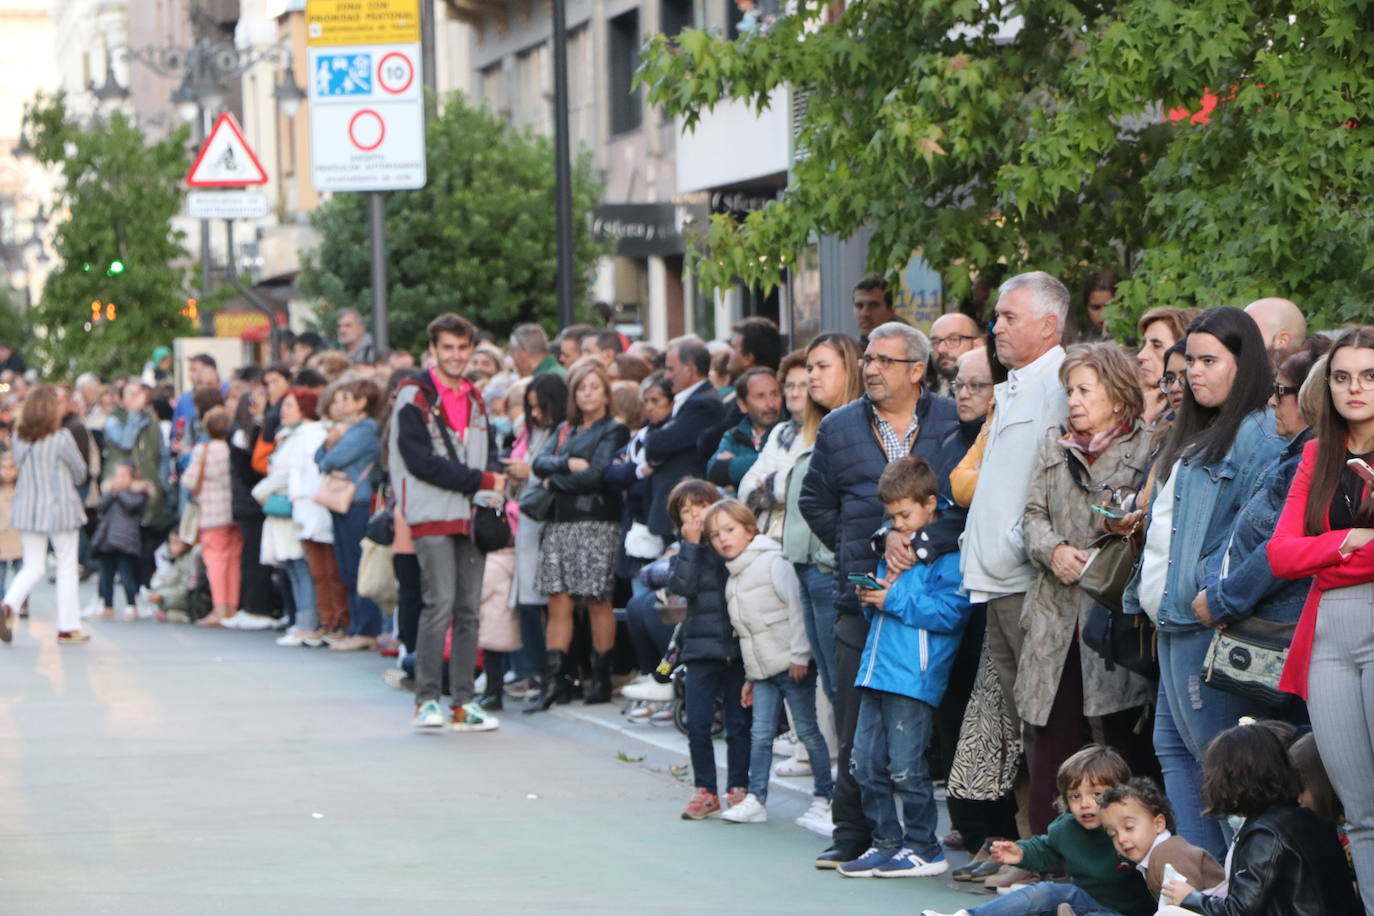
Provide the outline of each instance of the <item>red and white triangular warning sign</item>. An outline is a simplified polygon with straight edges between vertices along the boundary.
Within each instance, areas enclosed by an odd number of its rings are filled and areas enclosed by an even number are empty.
[[[230,112],[224,112],[219,116],[186,177],[187,185],[194,187],[225,188],[265,184],[268,178],[260,163],[245,139],[238,123]]]

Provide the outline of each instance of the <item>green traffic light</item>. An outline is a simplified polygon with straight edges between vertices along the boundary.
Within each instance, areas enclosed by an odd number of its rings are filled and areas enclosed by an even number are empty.
[[[110,263],[107,273],[108,276],[113,276],[123,273],[125,269],[124,263],[119,260],[115,260]]]
[[[91,269],[91,264],[88,262],[83,262],[82,267],[82,271],[89,272]]]

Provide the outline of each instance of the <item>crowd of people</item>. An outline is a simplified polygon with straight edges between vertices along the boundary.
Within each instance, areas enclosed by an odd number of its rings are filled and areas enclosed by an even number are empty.
[[[765,822],[772,776],[812,777],[813,801],[798,823],[831,839],[814,865],[854,879],[944,875],[947,847],[973,854],[953,877],[1004,891],[970,913],[1339,914],[1374,908],[1374,504],[1374,328],[1308,335],[1302,311],[1283,298],[1205,310],[1159,306],[1140,317],[1131,347],[1110,339],[1103,321],[1117,277],[1098,273],[1078,300],[1048,273],[1019,274],[934,322],[928,336],[899,319],[887,283],[869,277],[852,292],[858,336],[827,332],[790,350],[772,320],[746,317],[723,342],[681,336],[661,348],[579,324],[550,339],[537,324],[519,325],[503,343],[454,313],[432,320],[425,354],[378,353],[355,312],[339,318],[337,349],[313,333],[283,343],[279,362],[221,377],[214,358],[197,354],[179,397],[168,382],[170,354],[159,348],[140,377],[13,386],[0,481],[3,640],[55,555],[58,642],[89,641],[85,618],[144,618],[237,630],[280,630],[277,645],[388,654],[387,682],[412,689],[417,730],[493,731],[508,699],[536,715],[564,702],[607,703],[618,693],[637,722],[685,719],[694,785],[683,819]],[[938,837],[935,785],[942,782],[952,831]],[[98,573],[98,599],[82,612],[77,582]],[[794,734],[794,757],[772,763],[779,733]],[[726,783],[719,785],[713,733],[723,730]]]

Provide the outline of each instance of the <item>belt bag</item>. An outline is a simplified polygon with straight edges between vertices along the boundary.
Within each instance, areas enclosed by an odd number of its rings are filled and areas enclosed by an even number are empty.
[[[1296,627],[1296,623],[1277,623],[1254,618],[1244,618],[1214,632],[1202,669],[1203,680],[1210,687],[1274,706],[1287,702],[1288,696],[1277,688]]]

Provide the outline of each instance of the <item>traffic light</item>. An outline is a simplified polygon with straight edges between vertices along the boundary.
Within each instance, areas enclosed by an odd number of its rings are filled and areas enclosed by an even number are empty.
[[[186,301],[186,306],[181,310],[181,314],[185,317],[191,320],[196,320],[198,317],[198,304],[196,298],[188,298]]]
[[[125,269],[124,263],[120,260],[116,259],[111,262],[106,272],[108,276],[116,276],[123,273]]]
[[[100,300],[94,300],[91,304],[91,323],[98,323],[101,319],[103,304]]]
[[[113,321],[117,318],[116,304],[112,301],[106,304],[105,313],[105,317],[107,321]]]

